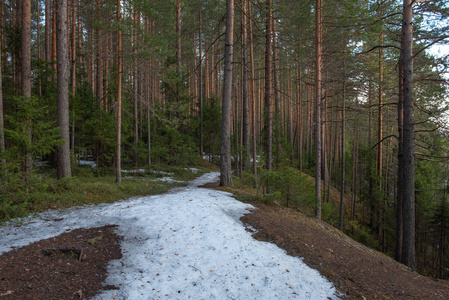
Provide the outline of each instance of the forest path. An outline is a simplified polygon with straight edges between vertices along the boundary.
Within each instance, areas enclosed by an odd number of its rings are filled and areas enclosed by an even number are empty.
[[[116,286],[120,289],[104,291],[94,299],[124,299],[258,299],[320,299],[335,298],[336,291],[330,282],[313,269],[304,264],[301,259],[289,256],[282,250],[273,244],[255,240],[239,219],[253,207],[235,200],[230,193],[210,189],[200,188],[198,186],[218,179],[219,173],[208,173],[195,180],[186,187],[174,189],[171,193],[145,197],[133,198],[115,203],[71,209],[66,211],[49,211],[27,220],[20,226],[5,226],[0,228],[0,253],[69,231],[79,228],[89,228],[112,224],[118,225],[116,232],[124,238],[121,245],[123,257],[110,263],[106,284]]]

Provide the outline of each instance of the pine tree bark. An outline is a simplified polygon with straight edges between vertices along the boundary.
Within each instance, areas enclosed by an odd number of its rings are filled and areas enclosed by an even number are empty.
[[[253,164],[254,186],[256,188],[258,188],[257,173],[257,129],[256,131],[257,123],[256,98],[255,83],[254,57],[253,39],[252,24],[251,1],[247,0],[248,11],[248,15],[247,22],[248,20],[249,40],[250,62],[251,79],[250,82],[250,94],[252,106],[252,133],[253,137],[252,152]]]
[[[121,80],[122,72],[122,59],[121,55],[122,47],[122,35],[120,27],[121,23],[121,9],[120,0],[117,0],[117,10],[116,15],[118,27],[117,32],[117,47],[116,51],[118,72],[117,73],[117,118],[116,123],[117,121],[116,140],[116,183],[121,185],[121,124],[122,94],[122,84]]]
[[[139,119],[138,114],[138,73],[137,54],[138,48],[137,50],[138,44],[138,26],[140,26],[140,14],[135,6],[134,9],[134,16],[133,39],[133,48],[134,60],[133,83],[133,123],[134,145],[133,157],[134,167],[137,168],[138,160],[138,139],[139,141],[138,123]]]
[[[5,145],[4,124],[4,120],[3,99],[3,94],[2,81],[3,61],[3,57],[2,53],[3,49],[2,47],[3,45],[2,40],[3,42],[3,32],[0,32],[0,157],[5,151]],[[0,173],[0,178],[3,174],[4,168],[6,162],[5,158],[0,161],[1,162]]]
[[[247,0],[242,0],[242,18],[241,22],[242,34],[242,93],[242,111],[243,123],[242,132],[243,136],[242,140],[243,148],[243,152],[242,159],[243,169],[247,169],[249,165],[250,149],[250,118],[248,88],[248,80],[247,57],[247,23],[246,19],[247,9]]]
[[[316,23],[315,44],[316,50],[315,57],[316,55],[315,74],[315,126],[314,130],[315,142],[315,155],[316,159],[315,166],[315,184],[316,204],[315,215],[317,219],[321,219],[321,176],[322,160],[321,153],[322,155],[321,124],[321,85],[322,77],[321,73],[322,47],[322,0],[316,0],[315,10],[316,14],[315,18]]]
[[[29,101],[31,94],[31,0],[24,0],[22,3],[22,17],[21,48],[21,89],[22,93],[23,101]],[[32,158],[29,149],[24,149],[24,153],[25,159],[23,169],[26,178],[29,179],[31,175],[32,163]],[[31,143],[31,121],[29,117],[27,117],[26,121],[26,127],[27,137]]]
[[[345,182],[345,140],[345,117],[346,119],[345,112],[346,108],[345,104],[346,92],[346,74],[344,74],[343,85],[342,109],[341,116],[342,120],[341,133],[341,177],[340,200],[340,209],[339,228],[342,232],[344,225],[343,221],[344,207]]]
[[[198,38],[199,56],[198,89],[199,106],[200,136],[200,157],[203,157],[203,100],[203,51],[202,47],[203,42],[202,31],[202,19],[203,1],[199,0],[199,18],[198,23],[199,21]]]
[[[398,77],[398,109],[397,113],[398,127],[398,165],[397,188],[396,213],[396,236],[395,255],[395,259],[399,262],[403,261],[402,260],[403,224],[402,220],[403,186],[403,177],[402,173],[403,167],[403,78],[403,65],[402,50],[399,58],[398,69],[399,70]]]
[[[227,0],[226,5],[226,22],[225,45],[225,55],[224,78],[223,88],[222,109],[221,147],[221,155],[220,172],[221,176],[220,181],[220,186],[232,186],[231,165],[231,135],[232,93],[232,71],[233,49],[234,12],[234,0]]]
[[[403,211],[403,232],[402,255],[402,262],[413,270],[416,270],[415,233],[415,189],[414,174],[415,170],[414,153],[415,134],[414,129],[414,103],[413,80],[413,53],[412,49],[413,41],[413,0],[403,0],[403,7],[402,37],[403,67],[403,139],[403,168],[402,172],[403,180],[403,201],[402,205]]]
[[[70,155],[69,142],[70,144],[69,125],[69,98],[68,89],[69,71],[68,52],[67,17],[67,0],[57,0],[57,64],[57,89],[58,115],[57,122],[60,129],[60,138],[63,142],[57,152],[57,178],[60,179],[71,176]]]
[[[71,34],[71,45],[72,49],[71,54],[71,87],[72,99],[75,100],[76,91],[76,27],[77,29],[76,20],[76,0],[72,0],[72,13],[71,17],[72,21]],[[75,153],[75,101],[72,101],[72,118],[71,127],[70,144],[70,148],[73,154]]]
[[[267,12],[266,21],[266,38],[265,61],[265,90],[264,99],[265,103],[266,135],[266,167],[268,171],[272,170],[273,159],[272,154],[273,131],[272,124],[273,123],[271,98],[272,92],[272,56],[272,20],[271,22],[272,14],[272,8],[273,4],[272,0],[266,0],[266,8]],[[271,188],[267,187],[267,193],[270,193],[270,189]]]

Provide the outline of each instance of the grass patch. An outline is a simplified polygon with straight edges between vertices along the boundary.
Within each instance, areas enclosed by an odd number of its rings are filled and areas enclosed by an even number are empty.
[[[145,172],[133,173],[135,172],[122,173],[122,185],[115,184],[115,174],[110,170],[99,171],[86,166],[76,168],[73,173],[78,175],[58,181],[49,173],[35,174],[27,186],[18,185],[13,187],[9,186],[4,189],[9,192],[0,194],[0,224],[18,217],[23,217],[31,213],[36,213],[51,209],[61,209],[90,204],[109,203],[119,200],[137,196],[151,195],[164,193],[172,188],[186,185],[190,181],[211,170],[210,168],[200,165],[189,169],[177,167],[159,165],[154,168],[155,172],[149,173]],[[168,177],[173,180],[162,181],[157,180],[163,177]]]

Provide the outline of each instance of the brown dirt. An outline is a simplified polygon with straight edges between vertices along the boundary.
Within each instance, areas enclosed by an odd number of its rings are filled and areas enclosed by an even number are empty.
[[[422,276],[381,253],[366,247],[351,239],[333,227],[323,222],[309,218],[296,211],[279,207],[259,205],[257,209],[241,218],[243,222],[250,225],[258,231],[253,235],[256,239],[273,243],[286,250],[289,255],[303,257],[306,264],[317,270],[331,281],[339,291],[346,295],[344,298],[353,299],[449,299],[449,282]]]
[[[42,240],[24,247],[18,248],[0,255],[0,300],[12,299],[16,300],[23,299],[79,299],[90,298],[104,289],[114,289],[114,287],[102,285],[107,275],[106,268],[109,261],[121,258],[120,239],[114,232],[114,225],[88,229],[77,229],[53,238]],[[41,251],[55,248],[66,248],[62,251]],[[81,261],[79,261],[79,249],[83,249]]]

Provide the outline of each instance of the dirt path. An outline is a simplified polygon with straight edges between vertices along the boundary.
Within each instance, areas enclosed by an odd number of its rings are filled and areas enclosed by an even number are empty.
[[[418,274],[383,254],[368,248],[352,240],[328,224],[311,219],[297,212],[279,207],[258,206],[260,207],[252,213],[242,217],[242,221],[258,230],[254,237],[259,240],[272,242],[284,249],[292,256],[304,257],[304,262],[311,267],[316,269],[334,283],[337,289],[346,295],[350,299],[449,299],[449,282],[425,277]]]

